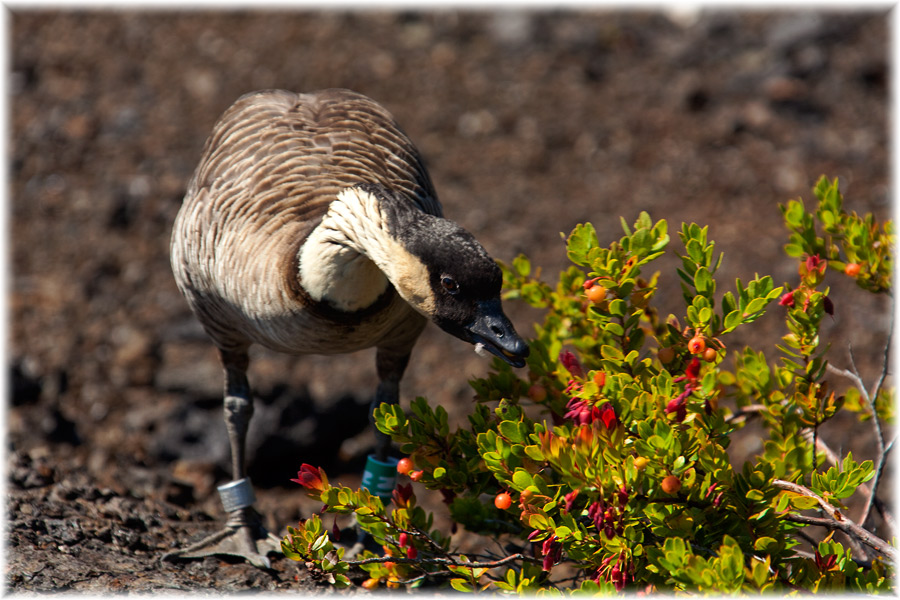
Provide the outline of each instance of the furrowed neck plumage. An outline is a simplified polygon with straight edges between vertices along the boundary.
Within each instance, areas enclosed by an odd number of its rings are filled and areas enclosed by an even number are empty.
[[[409,201],[380,192],[371,185],[343,189],[331,204],[326,215],[302,246],[299,255],[299,276],[303,287],[314,300],[326,302],[339,310],[350,312],[363,309],[374,303],[386,291],[389,282],[410,305],[425,316],[433,315],[435,301],[430,286],[428,269],[418,258],[410,253],[398,239],[400,230],[407,224],[423,219],[431,218]]]

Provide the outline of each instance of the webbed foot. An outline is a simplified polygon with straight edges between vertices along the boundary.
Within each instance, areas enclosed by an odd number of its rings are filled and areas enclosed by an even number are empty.
[[[219,492],[226,510],[229,514],[229,518],[224,528],[187,547],[164,554],[160,559],[168,561],[185,560],[215,555],[223,555],[239,557],[260,568],[271,568],[271,563],[267,557],[269,553],[281,553],[281,540],[266,530],[258,512],[253,509],[252,504],[255,500],[249,479],[245,478],[220,487]]]

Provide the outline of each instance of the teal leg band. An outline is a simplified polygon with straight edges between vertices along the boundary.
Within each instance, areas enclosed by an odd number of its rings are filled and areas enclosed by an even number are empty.
[[[378,496],[385,502],[390,500],[395,487],[397,474],[396,468],[398,460],[390,457],[385,461],[380,461],[376,459],[374,455],[368,455],[366,465],[361,484],[361,487],[366,489],[371,493]]]

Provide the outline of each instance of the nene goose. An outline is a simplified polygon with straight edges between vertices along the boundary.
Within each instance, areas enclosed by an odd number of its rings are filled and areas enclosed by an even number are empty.
[[[245,438],[253,408],[247,376],[248,348],[254,343],[288,354],[335,354],[375,347],[378,384],[372,405],[398,402],[399,384],[415,342],[429,319],[447,332],[518,367],[523,366],[529,350],[503,312],[500,301],[501,271],[471,234],[442,216],[442,209],[417,149],[384,108],[365,96],[346,90],[333,89],[300,94],[277,90],[246,94],[227,110],[212,130],[175,222],[171,243],[171,262],[178,287],[217,348],[225,371],[224,413],[231,449],[233,481],[219,489],[229,519],[223,530],[191,546],[165,555],[166,559],[225,554],[239,556],[258,566],[269,566],[266,552],[279,550],[278,539],[263,529],[244,464]],[[384,461],[391,440],[377,431],[376,456]]]

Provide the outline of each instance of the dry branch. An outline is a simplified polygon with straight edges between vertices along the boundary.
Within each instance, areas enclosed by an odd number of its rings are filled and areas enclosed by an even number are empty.
[[[895,565],[900,557],[897,550],[887,542],[876,536],[851,520],[810,489],[798,484],[777,479],[772,482],[777,488],[815,499],[823,511],[829,515],[830,519],[817,518],[793,514],[787,514],[786,519],[800,523],[823,526],[831,529],[837,529],[854,537],[877,551]]]

